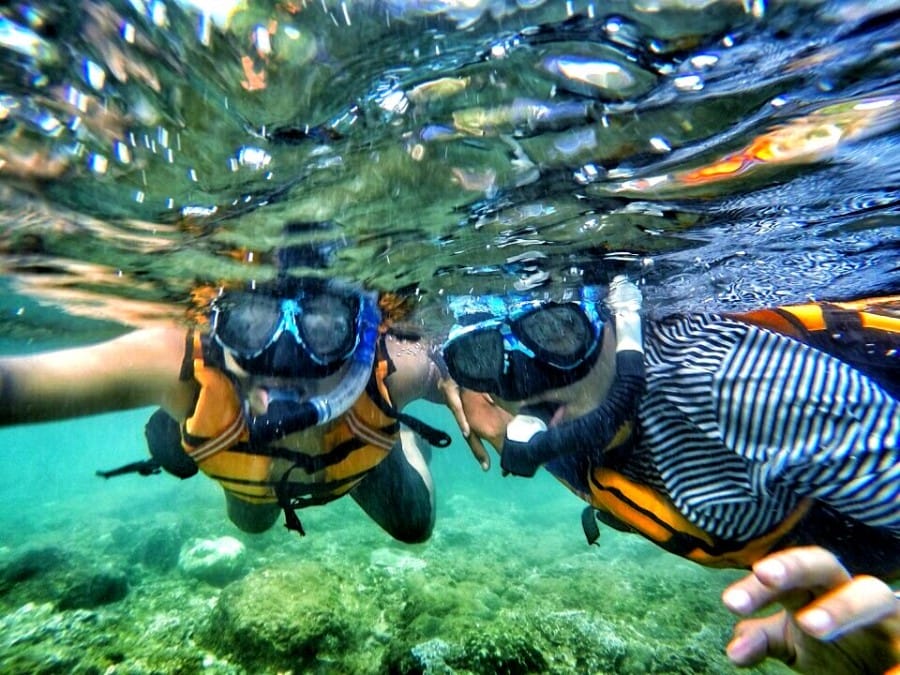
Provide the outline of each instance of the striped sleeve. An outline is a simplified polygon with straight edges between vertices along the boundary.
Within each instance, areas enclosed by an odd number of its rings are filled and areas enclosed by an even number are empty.
[[[760,474],[762,486],[787,485],[798,494],[823,501],[845,515],[870,525],[892,529],[900,537],[900,404],[868,378],[840,360],[795,341],[761,329],[750,328],[714,379],[717,415],[726,447],[749,460]]]
[[[666,321],[647,332],[648,388],[640,413],[642,437],[640,451],[654,463],[666,491],[688,518],[709,532],[728,539],[746,540],[769,531],[791,512],[802,497],[815,497],[851,518],[900,533],[900,474],[898,469],[900,414],[897,402],[871,381],[842,362],[783,336],[714,315],[694,315]]]

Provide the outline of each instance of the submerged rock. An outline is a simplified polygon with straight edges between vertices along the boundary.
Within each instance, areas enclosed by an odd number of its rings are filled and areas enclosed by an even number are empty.
[[[243,576],[247,570],[247,560],[246,549],[243,543],[229,535],[213,539],[197,539],[189,541],[181,550],[178,560],[178,567],[185,575],[199,579],[216,586],[223,586]]]
[[[118,601],[124,598],[128,591],[128,584],[125,573],[113,568],[104,568],[96,570],[89,570],[73,574],[67,586],[62,592],[58,602],[59,609],[88,609]]]
[[[164,572],[174,568],[178,563],[184,538],[181,531],[183,529],[176,524],[167,524],[149,528],[138,541],[134,543],[130,561],[142,564],[146,567],[160,572]]]
[[[371,660],[377,660],[374,629],[377,624],[377,604],[358,590],[357,580],[347,579],[336,569],[326,569],[320,564],[302,562],[254,572],[224,589],[211,616],[206,642],[218,653],[227,653],[251,672],[270,671],[276,669],[297,672],[374,672]],[[362,646],[367,644],[373,647],[372,654]]]
[[[62,610],[83,608],[88,609],[120,600],[128,593],[128,583],[125,571],[108,562],[95,561],[74,551],[52,546],[26,548],[11,558],[0,570],[0,597],[5,608],[30,603],[50,603]]]
[[[44,546],[42,547],[29,547],[13,555],[0,569],[0,593],[4,593],[11,586],[55,570],[63,566],[66,559],[65,552],[60,548],[53,546]]]
[[[427,565],[426,561],[403,551],[398,551],[391,548],[382,547],[374,550],[370,555],[370,564],[374,567],[382,570],[392,575],[397,575],[412,571],[416,571],[424,569]]]

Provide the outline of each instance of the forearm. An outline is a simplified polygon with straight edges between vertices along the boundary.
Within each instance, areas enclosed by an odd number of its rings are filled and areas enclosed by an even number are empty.
[[[423,389],[422,398],[434,403],[445,405],[447,401],[447,395],[446,388],[449,386],[456,386],[449,374],[446,364],[440,351],[437,347],[433,347],[428,350],[427,374],[423,380]]]
[[[578,454],[592,456],[597,460],[625,423],[633,419],[644,388],[644,366],[641,352],[630,349],[617,352],[617,369],[615,381],[602,404],[590,413],[558,429],[539,433],[532,442],[532,451],[535,463],[542,464],[565,455]]]
[[[137,390],[112,384],[102,387],[83,385],[77,380],[67,380],[63,387],[57,382],[49,382],[45,379],[37,379],[27,359],[14,363],[0,363],[0,379],[2,383],[0,390],[0,425],[37,422],[81,416],[154,404],[159,402],[145,390]]]
[[[443,404],[445,400],[443,384],[449,377],[440,354],[433,345],[425,340],[414,341],[402,340],[389,335],[386,341],[389,354],[395,368],[386,380],[392,403],[399,411],[413,401],[423,399],[434,403]]]
[[[178,378],[184,343],[184,331],[179,329],[139,331],[102,344],[25,356],[0,359],[0,425],[36,422],[108,412],[150,405],[164,405],[168,410],[177,409],[189,395],[190,384],[179,382]]]

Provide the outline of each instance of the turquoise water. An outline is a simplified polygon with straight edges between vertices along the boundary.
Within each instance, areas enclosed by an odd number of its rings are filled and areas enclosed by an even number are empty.
[[[346,2],[223,4],[213,17],[185,1],[59,2],[0,6],[0,352],[13,355],[102,340],[136,327],[185,320],[204,305],[209,289],[273,277],[286,249],[294,272],[336,275],[416,298],[415,327],[428,335],[447,331],[447,295],[534,289],[553,295],[565,287],[606,281],[619,270],[643,271],[646,313],[654,317],[678,310],[740,310],[764,305],[898,292],[899,91],[896,2],[748,2],[703,0]],[[717,599],[736,572],[707,570],[661,552],[641,539],[604,528],[598,547],[586,546],[580,524],[581,502],[545,473],[530,481],[481,472],[444,410],[417,402],[412,412],[454,433],[454,444],[432,456],[439,511],[432,541],[411,547],[393,542],[347,498],[301,513],[309,536],[302,539],[280,527],[257,537],[240,533],[225,517],[220,490],[207,479],[129,476],[104,481],[93,472],[145,457],[143,426],[151,409],[0,430],[0,450],[9,460],[0,478],[0,672],[58,673],[493,672],[730,673],[723,651],[734,622]],[[177,555],[194,540],[233,536],[246,546],[244,565],[228,583],[211,583],[180,572]],[[787,672],[772,662],[755,672]]]
[[[452,447],[436,452],[431,465],[438,488],[437,528],[430,543],[402,546],[380,530],[348,498],[301,513],[308,535],[302,539],[278,526],[264,535],[244,535],[226,520],[219,488],[201,477],[182,482],[168,476],[124,477],[104,482],[92,472],[143,455],[141,427],[150,409],[0,431],[1,446],[17,457],[0,482],[3,522],[0,662],[3,672],[251,673],[298,672],[610,672],[733,673],[721,651],[730,633],[731,619],[717,597],[736,572],[707,570],[662,553],[647,542],[604,528],[598,547],[585,544],[580,523],[582,503],[546,474],[527,481],[481,473],[457,434]],[[242,578],[222,587],[180,573],[172,556],[192,539],[232,536],[246,543],[248,562]],[[125,577],[128,592],[115,601],[58,609],[76,586],[112,575]],[[449,428],[450,421],[439,407],[418,404],[414,412]],[[756,672],[783,672],[779,665],[770,663]],[[224,606],[244,613],[224,616],[216,609]],[[12,569],[29,571],[11,584]]]

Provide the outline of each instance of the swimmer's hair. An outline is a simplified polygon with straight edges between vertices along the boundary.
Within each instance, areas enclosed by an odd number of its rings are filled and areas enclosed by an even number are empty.
[[[191,326],[203,326],[209,324],[209,313],[211,304],[218,294],[220,286],[205,283],[196,285],[191,289],[189,303],[186,312],[186,318]]]
[[[16,407],[15,403],[16,387],[11,370],[0,365],[0,422],[8,423],[17,421],[13,413]]]
[[[413,313],[414,301],[411,296],[388,291],[383,291],[379,293],[378,302],[379,309],[382,315],[382,322],[388,326],[402,322],[410,317]]]

